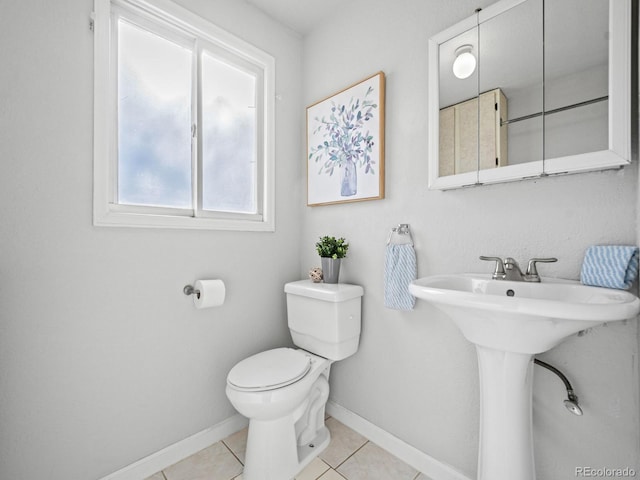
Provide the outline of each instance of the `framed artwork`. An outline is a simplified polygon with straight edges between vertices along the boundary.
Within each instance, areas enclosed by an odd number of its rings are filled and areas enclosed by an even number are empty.
[[[307,206],[315,206],[378,199],[384,198],[384,129],[385,77],[382,71],[308,107],[307,108]]]

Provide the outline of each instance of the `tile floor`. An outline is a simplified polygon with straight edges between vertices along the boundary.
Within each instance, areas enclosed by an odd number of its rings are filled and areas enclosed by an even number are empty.
[[[295,480],[431,480],[424,475],[333,418],[329,417],[325,422],[331,433],[331,441],[328,447],[297,476]],[[242,480],[242,474],[247,430],[244,429],[163,470],[145,480]]]

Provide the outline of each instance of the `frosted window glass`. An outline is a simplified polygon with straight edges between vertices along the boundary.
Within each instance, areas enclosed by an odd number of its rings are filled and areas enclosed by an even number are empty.
[[[202,57],[202,134],[203,164],[202,195],[203,209],[221,211],[249,213],[257,213],[256,197],[256,114],[255,101],[256,81],[255,76],[233,67],[205,53]]]
[[[118,203],[133,205],[146,205],[183,208],[192,208],[191,140],[191,74],[192,54],[190,50],[157,35],[121,20],[119,24],[118,87]]]

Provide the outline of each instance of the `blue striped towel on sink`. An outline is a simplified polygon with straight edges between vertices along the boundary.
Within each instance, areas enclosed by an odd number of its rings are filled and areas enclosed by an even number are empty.
[[[639,258],[639,249],[635,246],[613,245],[596,245],[588,248],[585,254],[581,272],[581,282],[586,285],[620,289],[629,289],[638,274]]]

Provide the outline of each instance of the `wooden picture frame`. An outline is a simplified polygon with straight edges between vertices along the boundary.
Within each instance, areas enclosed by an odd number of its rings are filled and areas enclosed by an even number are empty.
[[[384,129],[385,107],[385,77],[383,72],[379,72],[326,98],[307,107],[307,206],[316,206],[379,199],[384,198]]]

